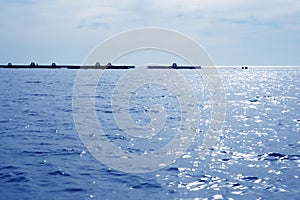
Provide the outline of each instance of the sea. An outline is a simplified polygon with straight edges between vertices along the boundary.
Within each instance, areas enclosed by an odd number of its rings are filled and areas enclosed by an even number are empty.
[[[210,92],[201,74],[195,74],[195,70],[177,70],[190,84],[197,99],[197,107],[200,111],[199,118],[193,119],[198,124],[195,137],[185,153],[171,163],[153,171],[141,172],[127,172],[97,159],[81,139],[74,120],[73,93],[79,70],[63,69],[0,69],[0,199],[56,199],[126,199],[130,200],[141,199],[300,199],[300,67],[253,67],[246,69],[239,67],[226,67],[218,69],[226,101],[226,113],[221,132],[215,146],[210,149],[208,155],[200,158],[199,153],[211,123],[212,111]],[[123,151],[137,155],[154,152],[168,144],[175,136],[182,123],[180,104],[175,92],[159,85],[150,83],[138,86],[131,94],[128,110],[131,120],[141,126],[151,123],[149,108],[152,104],[160,104],[164,107],[166,115],[165,127],[154,137],[137,139],[124,133],[115,121],[111,99],[120,78],[133,69],[127,70],[105,70],[99,80],[95,94],[95,112],[101,128],[110,142]],[[136,79],[132,79],[132,85]]]

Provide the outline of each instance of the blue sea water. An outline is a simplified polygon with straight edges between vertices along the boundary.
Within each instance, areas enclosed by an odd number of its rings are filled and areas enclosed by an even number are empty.
[[[209,94],[201,79],[190,70],[182,71],[183,75],[188,76],[197,94],[201,116],[199,123],[199,134],[184,156],[171,165],[150,173],[132,174],[119,171],[102,164],[89,153],[79,137],[74,124],[72,109],[73,88],[78,70],[59,69],[55,70],[19,69],[0,69],[0,199],[284,199],[299,199],[300,185],[300,68],[273,68],[252,68],[245,70],[231,68],[219,70],[226,93],[227,113],[222,136],[218,145],[206,159],[199,159],[197,151],[207,130],[211,112]],[[180,124],[180,112],[177,108],[179,103],[173,93],[155,85],[145,85],[133,94],[129,110],[133,120],[142,125],[148,124],[150,120],[144,105],[163,102],[166,108],[168,117],[160,138],[154,141],[133,140],[122,133],[114,121],[111,109],[110,98],[118,79],[127,71],[117,70],[107,70],[100,81],[96,96],[96,109],[98,119],[110,140],[127,151],[137,153],[162,147],[170,141],[174,131]]]

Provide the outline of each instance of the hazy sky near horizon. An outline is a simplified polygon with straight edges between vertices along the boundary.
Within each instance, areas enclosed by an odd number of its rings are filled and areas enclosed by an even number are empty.
[[[108,38],[121,32],[144,27],[158,27],[176,30],[192,38],[204,47],[217,65],[300,65],[300,5],[299,0],[213,0],[127,0],[120,1],[114,0],[54,0],[50,1],[26,0],[0,1],[0,64],[5,64],[9,62],[23,64],[33,61],[45,64],[55,62],[59,64],[81,64],[94,47]]]

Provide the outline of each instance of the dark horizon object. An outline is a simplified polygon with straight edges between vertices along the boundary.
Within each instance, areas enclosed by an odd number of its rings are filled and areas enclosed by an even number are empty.
[[[159,66],[161,65],[155,66],[148,66],[148,69],[200,69],[203,67],[199,66],[178,66],[177,63],[173,63],[172,66]]]
[[[95,66],[98,67],[102,66],[101,65],[100,62],[96,62]]]
[[[0,68],[5,68],[28,69],[26,68],[33,69],[57,69],[61,68],[70,69],[103,69],[101,70],[108,69],[131,69],[135,68],[135,66],[121,65],[113,65],[110,62],[105,65],[101,65],[100,62],[96,62],[96,64],[94,65],[58,65],[55,63],[50,64],[52,65],[39,65],[38,63],[32,62],[28,65],[14,65],[11,63],[6,64],[8,65],[0,65]],[[153,66],[149,66],[146,68],[151,69],[201,69],[201,66],[180,66],[175,63],[174,63],[170,66],[165,66],[161,65]],[[241,68],[244,69],[244,68],[245,67]]]
[[[32,62],[28,65],[14,65],[11,63],[6,64],[8,65],[0,65],[0,68],[9,68],[24,69],[28,69],[26,68],[33,69],[57,69],[61,68],[72,69],[130,69],[135,68],[135,66],[131,66],[123,65],[124,66],[118,65],[113,65],[110,63],[106,64],[108,65],[101,66],[99,62],[95,62],[97,63],[94,65],[56,65],[56,63],[52,63],[51,65],[39,65],[38,63]]]

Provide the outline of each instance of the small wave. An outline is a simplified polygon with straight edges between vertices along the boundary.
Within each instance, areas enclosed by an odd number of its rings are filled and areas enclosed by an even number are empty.
[[[108,174],[119,177],[126,176],[127,174],[120,171],[109,169],[105,169],[104,171]]]
[[[254,176],[245,176],[241,178],[242,180],[253,181],[259,180],[259,178]]]
[[[145,151],[140,149],[132,148],[128,148],[126,149],[129,153],[133,153],[138,154],[140,155],[145,153]]]
[[[35,84],[41,83],[41,81],[27,81],[24,83],[29,83],[30,84],[34,83]]]
[[[240,187],[242,185],[239,183],[232,183],[232,187]]]
[[[81,150],[69,149],[59,149],[54,152],[51,152],[52,155],[80,155],[82,151]]]
[[[286,157],[290,160],[291,160],[295,161],[300,160],[300,155],[289,155]]]
[[[7,174],[0,173],[0,180],[3,179],[7,179],[11,177],[11,175]]]
[[[56,96],[52,94],[42,93],[33,93],[29,94],[25,94],[28,96],[39,97],[54,97]]]
[[[149,189],[158,189],[162,188],[160,185],[151,183],[142,183],[138,185],[131,187],[134,189],[146,189],[144,190]]]
[[[11,122],[9,121],[11,120],[0,120],[0,124],[7,123]]]
[[[180,171],[179,168],[175,167],[170,167],[165,170],[171,172],[176,172],[176,173]]]
[[[9,165],[11,166],[5,166],[1,168],[0,167],[1,172],[3,170],[16,170],[19,168],[14,166],[13,166]]]
[[[24,176],[20,176],[18,177],[14,177],[9,179],[7,182],[12,183],[13,182],[18,183],[22,182],[26,182],[29,180]]]
[[[50,153],[46,151],[26,151],[28,150],[20,152],[20,155],[23,156],[34,156],[47,155]]]
[[[64,189],[64,191],[69,192],[77,192],[84,191],[84,189],[80,188],[68,188]]]
[[[44,151],[38,150],[26,150],[19,153],[22,156],[33,156],[50,155],[54,155],[58,156],[65,155],[80,155],[81,153],[81,151],[80,150],[72,149],[59,149],[55,150]],[[42,146],[52,145],[51,144],[51,143],[46,142],[42,142],[38,144]]]
[[[288,159],[288,155],[283,154],[274,152],[269,152],[271,153],[262,154],[264,155],[260,155],[259,154],[260,160],[273,161]]]
[[[28,180],[25,175],[26,175],[25,173],[18,171],[13,172],[10,170],[14,170],[17,168],[13,167],[11,169],[10,165],[9,168],[5,168],[6,169],[8,169],[8,172],[6,173],[0,173],[0,180],[7,180],[4,182],[13,183],[27,182]],[[1,168],[1,170],[4,169],[4,168]]]
[[[269,153],[268,156],[274,157],[278,157],[281,158],[286,156],[284,154],[276,153]]]
[[[222,161],[223,161],[227,162],[231,160],[228,158],[223,158]]]
[[[20,97],[22,98],[18,98],[11,101],[11,102],[16,103],[21,103],[31,100],[28,98]]]
[[[63,171],[59,170],[51,172],[47,173],[50,175],[57,176],[71,176],[71,175]]]
[[[118,140],[126,140],[127,138],[121,135],[117,135],[105,134],[106,137],[113,141]]]

